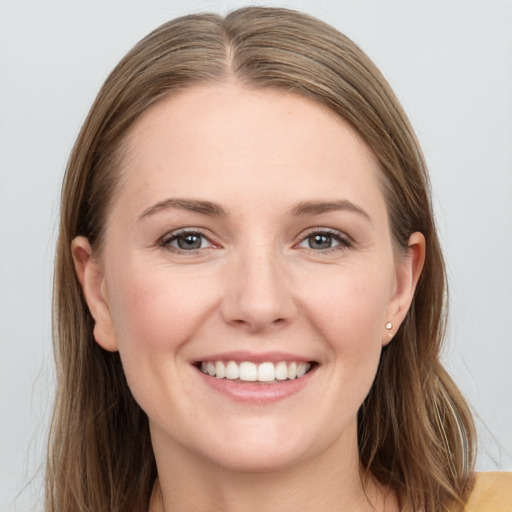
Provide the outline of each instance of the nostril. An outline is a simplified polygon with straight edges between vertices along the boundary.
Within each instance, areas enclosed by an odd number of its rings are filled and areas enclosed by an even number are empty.
[[[239,275],[240,279],[230,279],[230,284],[222,295],[221,312],[223,318],[229,325],[245,328],[253,332],[258,332],[270,327],[274,328],[283,326],[295,317],[297,312],[292,293],[288,289],[287,285],[278,274],[273,262],[267,262],[268,258],[257,258],[253,256],[243,260],[243,266],[239,269],[233,269],[233,273]],[[266,264],[262,267],[261,263],[264,259]]]

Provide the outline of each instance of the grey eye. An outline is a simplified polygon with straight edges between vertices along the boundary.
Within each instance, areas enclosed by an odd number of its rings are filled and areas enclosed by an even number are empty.
[[[340,244],[331,234],[327,233],[314,233],[306,238],[309,249],[329,249],[334,246]]]
[[[297,245],[300,247],[317,251],[326,251],[330,249],[344,249],[350,247],[351,245],[350,241],[342,234],[337,232],[323,231],[314,231],[307,236]]]
[[[311,234],[308,238],[307,236],[307,241],[309,248],[314,249],[327,249],[333,247],[333,238],[330,234],[322,233]]]
[[[198,234],[187,234],[176,237],[177,246],[181,249],[184,250],[192,250],[201,248],[202,246],[203,237]]]
[[[212,244],[204,235],[199,232],[192,232],[188,231],[175,234],[162,242],[162,245],[182,251],[192,251],[202,249],[206,247],[210,247]]]

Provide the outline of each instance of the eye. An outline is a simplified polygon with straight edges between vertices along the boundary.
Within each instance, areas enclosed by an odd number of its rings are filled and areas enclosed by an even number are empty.
[[[160,243],[161,246],[171,249],[188,252],[195,251],[213,246],[209,239],[200,232],[198,231],[181,231],[177,233],[172,233],[163,238]]]
[[[298,247],[308,248],[317,251],[324,251],[332,249],[343,249],[351,246],[350,242],[347,237],[338,232],[328,231],[322,230],[324,231],[316,231],[312,232],[298,244]]]

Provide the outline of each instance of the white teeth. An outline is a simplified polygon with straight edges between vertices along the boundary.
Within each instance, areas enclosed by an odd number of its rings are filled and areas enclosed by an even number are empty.
[[[226,369],[226,378],[231,380],[235,380],[239,378],[239,368],[237,364],[233,361],[229,361],[227,364]]]
[[[241,362],[239,366],[239,379],[243,381],[258,381],[258,369],[255,363],[249,362]]]
[[[288,366],[288,378],[291,379],[295,379],[297,375],[297,364],[294,362]]]
[[[215,376],[218,378],[224,378],[226,375],[226,369],[224,363],[221,361],[217,361],[215,364]]]
[[[288,370],[286,362],[278,362],[275,366],[275,376],[277,380],[286,380],[288,377]]]
[[[275,369],[274,364],[270,362],[266,362],[259,365],[257,374],[258,378],[258,381],[263,382],[267,382],[275,380]]]
[[[311,363],[301,362],[293,362],[289,363],[282,361],[275,363],[269,362],[265,362],[258,365],[252,362],[246,361],[238,363],[234,361],[210,361],[206,362],[202,362],[200,367],[202,372],[220,379],[225,378],[231,380],[239,380],[250,382],[272,382],[290,380],[303,377],[311,367]]]
[[[306,372],[308,368],[307,369],[306,363],[299,363],[297,367],[297,372],[296,377],[299,378],[303,376]]]

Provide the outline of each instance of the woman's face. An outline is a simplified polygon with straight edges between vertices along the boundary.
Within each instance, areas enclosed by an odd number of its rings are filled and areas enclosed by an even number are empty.
[[[158,103],[140,118],[129,134],[120,183],[107,220],[105,242],[98,262],[92,258],[86,239],[75,239],[72,251],[94,320],[96,340],[107,350],[119,350],[127,379],[134,396],[149,418],[155,447],[171,447],[174,452],[231,468],[261,470],[288,466],[327,452],[357,457],[356,414],[374,379],[382,347],[390,340],[407,311],[419,270],[422,251],[421,235],[413,235],[408,253],[399,255],[393,249],[384,196],[379,185],[379,167],[368,148],[348,124],[309,99],[269,89],[249,90],[236,84],[194,87]],[[384,328],[387,322],[394,323],[391,331]]]

